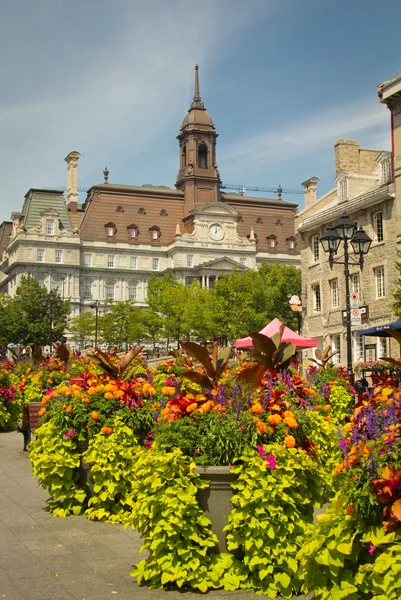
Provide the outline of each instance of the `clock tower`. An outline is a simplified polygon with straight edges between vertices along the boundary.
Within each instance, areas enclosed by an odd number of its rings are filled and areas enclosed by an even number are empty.
[[[180,167],[176,182],[176,187],[184,191],[185,197],[184,213],[188,214],[191,210],[201,205],[220,200],[220,178],[216,162],[216,140],[218,136],[212,118],[206,110],[200,96],[199,87],[199,76],[198,65],[195,65],[195,87],[193,100],[187,114],[182,123],[178,137],[180,152]]]

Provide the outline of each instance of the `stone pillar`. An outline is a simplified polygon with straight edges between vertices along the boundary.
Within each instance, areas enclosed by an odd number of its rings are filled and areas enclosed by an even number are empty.
[[[209,288],[209,275],[206,275],[206,287]]]
[[[79,152],[71,151],[64,160],[67,164],[67,206],[71,212],[77,212],[78,194],[78,161],[81,156]]]
[[[206,287],[205,286],[205,275],[202,275],[202,288]]]

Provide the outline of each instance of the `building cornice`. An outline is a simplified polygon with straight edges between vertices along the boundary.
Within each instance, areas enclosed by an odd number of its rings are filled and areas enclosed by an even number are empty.
[[[297,227],[297,232],[305,232],[313,229],[321,225],[329,223],[339,218],[345,212],[350,214],[374,205],[383,200],[390,200],[395,198],[395,184],[392,183],[381,187],[352,199],[343,202],[304,219]]]

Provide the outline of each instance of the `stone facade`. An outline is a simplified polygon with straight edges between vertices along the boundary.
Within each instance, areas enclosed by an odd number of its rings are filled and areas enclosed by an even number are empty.
[[[336,188],[321,198],[311,197],[308,181],[303,184],[305,188],[305,209],[296,216],[296,226],[300,244],[303,287],[304,322],[303,335],[317,338],[319,349],[329,346],[341,352],[334,360],[346,366],[346,331],[344,318],[345,304],[345,278],[343,265],[336,265],[330,270],[328,258],[321,246],[320,239],[327,228],[332,225],[345,213],[371,237],[373,241],[362,271],[356,261],[350,260],[350,291],[360,293],[359,305],[364,308],[362,325],[352,326],[352,362],[371,360],[390,353],[398,357],[400,353],[398,344],[385,338],[359,336],[358,330],[385,324],[395,320],[392,295],[398,276],[395,265],[401,240],[401,133],[401,119],[401,77],[397,83],[389,82],[378,87],[381,101],[387,103],[392,113],[393,148],[391,153],[377,150],[360,149],[358,142],[350,140],[339,140],[334,144],[335,158]],[[343,247],[341,244],[336,259],[342,261]],[[311,349],[309,357],[315,353]]]
[[[105,181],[89,188],[84,204],[78,204],[78,170],[79,152],[71,152],[65,159],[67,167],[67,181],[66,196],[59,190],[32,189],[27,192],[21,211],[12,213],[12,220],[0,226],[1,277],[0,291],[14,295],[23,274],[29,273],[49,289],[57,289],[62,297],[70,299],[73,318],[96,300],[102,305],[107,300],[133,300],[140,307],[146,307],[147,282],[152,274],[161,274],[169,268],[188,285],[196,279],[204,286],[211,287],[218,276],[233,270],[256,269],[262,260],[300,266],[300,260],[295,233],[296,204],[279,199],[265,199],[223,193],[216,161],[216,129],[200,98],[198,72],[196,68],[194,99],[179,131],[179,168],[175,189],[155,186],[131,186],[109,183],[107,168],[104,172]]]

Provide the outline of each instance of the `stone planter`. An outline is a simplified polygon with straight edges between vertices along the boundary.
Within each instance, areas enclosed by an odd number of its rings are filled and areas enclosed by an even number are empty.
[[[200,474],[201,478],[209,482],[208,488],[198,490],[197,497],[198,502],[205,515],[212,521],[212,528],[219,541],[216,548],[218,552],[228,552],[226,545],[226,534],[223,530],[228,523],[228,515],[232,509],[231,499],[233,494],[231,483],[238,477],[234,474],[230,474],[228,466],[212,466],[204,467],[198,466],[195,470]]]

